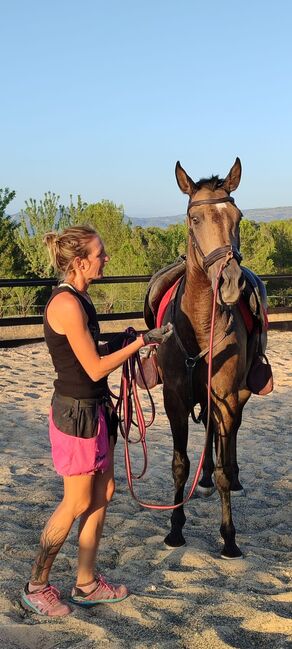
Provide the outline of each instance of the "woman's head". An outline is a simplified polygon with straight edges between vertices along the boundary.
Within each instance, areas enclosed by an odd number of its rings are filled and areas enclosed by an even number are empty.
[[[80,225],[67,228],[60,233],[52,232],[47,233],[44,238],[44,243],[47,245],[51,262],[58,276],[62,278],[81,272],[86,275],[86,279],[90,281],[97,278],[102,275],[102,271],[104,264],[108,259],[102,242],[98,234],[91,225]]]

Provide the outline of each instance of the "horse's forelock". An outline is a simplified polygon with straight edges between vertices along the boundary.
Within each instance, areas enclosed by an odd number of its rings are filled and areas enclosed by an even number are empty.
[[[202,178],[194,184],[196,184],[196,191],[197,191],[203,188],[207,188],[213,191],[217,189],[222,187],[224,183],[224,179],[220,178],[217,174],[216,176],[213,175],[209,178]]]

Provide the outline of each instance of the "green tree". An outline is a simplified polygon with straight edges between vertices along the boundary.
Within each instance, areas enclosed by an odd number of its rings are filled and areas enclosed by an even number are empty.
[[[270,229],[274,240],[275,248],[272,257],[276,272],[283,273],[281,272],[292,273],[292,219],[285,221],[276,221],[270,223]]]
[[[53,271],[50,265],[48,254],[43,242],[44,235],[48,232],[54,230],[62,229],[69,226],[71,221],[72,203],[72,199],[69,209],[59,205],[59,196],[49,191],[39,203],[34,199],[31,198],[25,202],[26,207],[21,214],[20,226],[17,235],[17,240],[25,260],[25,274],[30,276],[43,277],[47,277],[52,275]]]
[[[274,273],[274,265],[273,256],[275,249],[275,243],[268,223],[263,223],[259,224],[251,221],[242,221],[240,226],[241,246],[241,252],[243,256],[243,265],[248,267],[257,274]]]
[[[15,191],[10,191],[8,187],[4,189],[0,189],[0,270],[1,277],[5,278],[14,277],[20,274],[23,263],[23,258],[16,240],[17,225],[10,216],[6,215],[5,211],[10,202],[15,198]]]

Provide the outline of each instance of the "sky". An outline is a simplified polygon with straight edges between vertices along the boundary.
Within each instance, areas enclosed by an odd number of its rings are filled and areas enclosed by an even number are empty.
[[[176,184],[174,170],[177,159],[194,180],[215,174],[225,177],[238,155],[243,165],[242,180],[234,198],[241,209],[287,206],[292,205],[291,160],[292,156],[292,53],[291,42],[292,2],[288,0],[240,0],[236,2],[227,0],[115,0],[0,0],[1,29],[0,50],[1,82],[0,122],[1,128],[0,186],[16,190],[16,197],[6,212],[13,214],[25,207],[25,200],[31,197],[40,200],[48,190],[60,195],[60,202],[68,205],[71,193],[75,203],[78,193],[88,203],[107,199],[124,206],[125,214],[130,217],[184,214],[187,201]]]

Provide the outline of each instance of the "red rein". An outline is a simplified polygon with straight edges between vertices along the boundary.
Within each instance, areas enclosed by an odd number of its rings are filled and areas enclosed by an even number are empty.
[[[169,510],[176,509],[186,504],[193,494],[198,483],[205,456],[206,441],[189,492],[182,502],[175,505],[160,505],[139,500],[134,493],[133,482],[134,479],[139,479],[145,474],[147,467],[147,456],[146,433],[147,428],[151,426],[154,421],[155,415],[155,409],[153,400],[149,390],[147,390],[152,412],[150,421],[146,424],[137,391],[135,363],[137,363],[143,378],[143,371],[138,353],[135,354],[123,364],[120,394],[116,406],[116,410],[118,414],[121,433],[124,438],[125,464],[128,484],[131,494],[136,501],[144,508],[158,510]],[[221,275],[223,270],[228,263],[230,258],[230,254],[228,254],[222,263],[216,278],[216,282],[214,290],[209,347],[208,381],[207,396],[207,423],[205,440],[207,441],[211,415],[211,390],[212,368],[212,358],[214,335],[217,294]],[[142,444],[144,463],[143,469],[139,476],[132,473],[129,445],[132,443],[140,443]],[[133,424],[138,427],[139,433],[138,439],[134,440],[129,438],[131,426]],[[133,400],[134,406],[137,422],[133,422]],[[133,328],[129,328],[126,332],[133,332]]]

